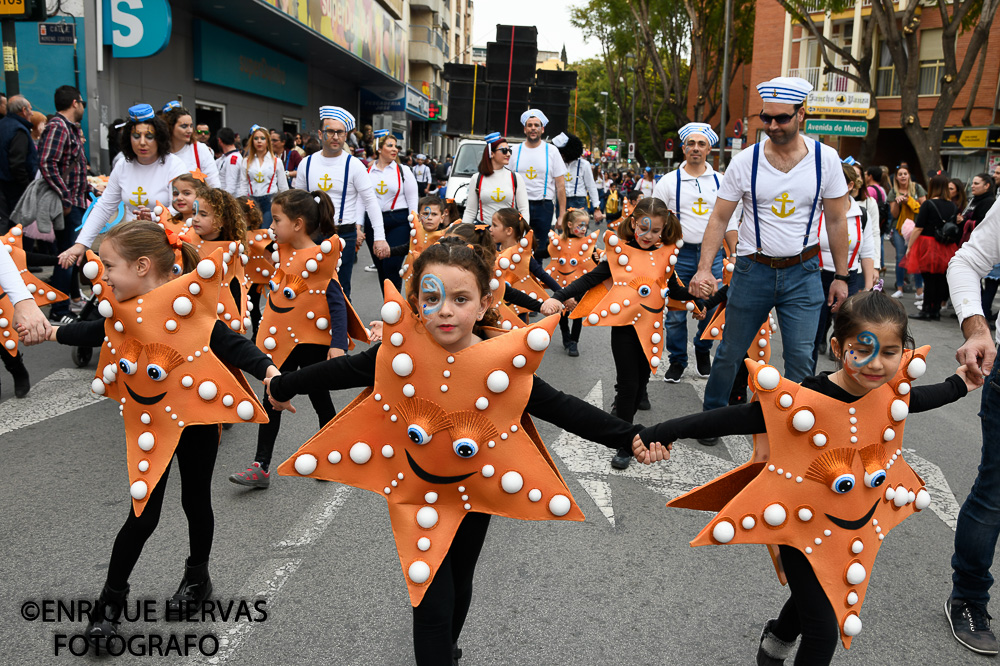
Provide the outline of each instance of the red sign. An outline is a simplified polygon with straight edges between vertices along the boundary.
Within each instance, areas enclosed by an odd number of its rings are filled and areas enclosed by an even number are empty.
[[[665,140],[665,150],[671,153],[674,149],[674,140],[671,138],[669,138]]]

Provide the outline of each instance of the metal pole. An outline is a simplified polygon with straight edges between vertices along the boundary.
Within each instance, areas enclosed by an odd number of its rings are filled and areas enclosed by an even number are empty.
[[[607,115],[608,94],[604,95],[605,102],[604,106],[603,129],[603,142],[601,148],[602,154],[606,150],[607,142],[607,126],[608,122]]]
[[[635,143],[634,138],[634,133],[635,115],[634,117],[635,110],[636,74],[634,66],[633,69],[633,88],[631,92],[632,99],[631,100],[631,120],[630,143]]]
[[[16,38],[14,21],[7,20],[2,22],[3,62],[5,78],[6,94],[8,98],[19,93],[19,81]]]
[[[725,0],[725,7],[724,61],[723,65],[720,119],[720,155],[719,168],[724,170],[726,163],[725,153],[726,147],[726,133],[730,70],[730,35],[732,27],[732,0]]]

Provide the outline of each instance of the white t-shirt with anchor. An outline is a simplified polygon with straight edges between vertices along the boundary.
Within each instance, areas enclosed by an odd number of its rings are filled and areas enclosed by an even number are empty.
[[[815,141],[800,136],[807,148],[807,154],[787,173],[777,170],[768,162],[764,148],[767,139],[760,144],[756,184],[757,212],[759,224],[755,225],[753,199],[751,195],[754,151],[753,146],[740,152],[732,161],[727,169],[717,196],[728,201],[743,202],[743,222],[739,228],[737,254],[743,256],[756,253],[756,228],[759,227],[761,252],[772,257],[789,257],[799,254],[805,248],[818,243],[819,219],[824,198],[837,199],[848,193],[839,155],[832,147],[821,144],[820,162],[821,176],[818,201],[813,205],[817,192]]]
[[[176,155],[169,154],[162,163],[158,158],[152,165],[142,165],[135,161],[131,162],[123,160],[113,169],[104,192],[97,200],[77,238],[77,242],[90,247],[104,225],[116,217],[119,203],[125,202],[125,221],[134,219],[136,209],[142,206],[152,209],[158,200],[163,206],[169,206],[172,200],[172,181],[180,175],[188,173],[189,169]]]
[[[282,161],[276,159],[269,153],[265,153],[263,161],[256,156],[251,157],[246,163],[246,171],[245,175],[247,182],[250,196],[262,196],[288,190],[287,179]]]
[[[418,195],[417,180],[413,171],[407,165],[400,165],[394,161],[389,163],[384,170],[380,168],[376,160],[371,166],[368,173],[382,212],[388,212],[396,210],[418,211]],[[359,214],[363,222],[363,214],[359,210]],[[399,191],[402,184],[402,192]]]
[[[527,147],[526,143],[518,144],[514,149],[510,162],[516,172],[524,176],[528,201],[557,200],[555,178],[566,175],[567,169],[557,148],[553,145],[543,141],[539,146],[532,148]]]
[[[481,222],[489,224],[494,213],[501,208],[514,207],[520,212],[525,221],[530,223],[527,189],[524,179],[520,173],[514,173],[505,167],[483,178],[478,196],[475,188],[479,182],[479,172],[474,173],[470,179],[463,222],[470,223]],[[515,179],[517,187],[515,192],[514,183]]]
[[[375,241],[385,241],[385,236],[381,209],[366,168],[361,160],[350,156],[347,151],[343,151],[336,157],[327,157],[318,152],[304,158],[299,164],[293,184],[293,188],[310,191],[323,190],[331,197],[336,211],[335,224],[357,224],[359,219],[363,219],[363,212],[367,212],[372,223]],[[345,195],[345,168],[349,170]],[[350,157],[349,167],[345,167],[345,162]]]
[[[705,163],[705,172],[697,177],[690,174],[685,168],[686,160],[679,168],[663,176],[655,185],[652,196],[660,200],[679,217],[683,232],[683,241],[687,244],[700,244],[715,204],[719,188],[724,177],[714,170],[710,164]],[[681,198],[678,204],[678,192]]]
[[[567,172],[565,176],[566,197],[590,196],[589,206],[595,207],[599,205],[598,188],[593,176],[593,165],[582,157],[567,164]]]

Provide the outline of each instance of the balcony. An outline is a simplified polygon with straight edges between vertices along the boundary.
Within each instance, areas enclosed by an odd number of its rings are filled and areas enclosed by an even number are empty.
[[[410,9],[420,12],[428,12],[444,13],[445,9],[445,4],[444,0],[411,0],[410,5]]]
[[[812,84],[814,89],[818,91],[826,91],[845,92],[848,90],[849,80],[845,76],[832,72],[824,75],[821,67],[809,67],[811,68],[789,69],[788,77],[799,77],[807,80]]]
[[[410,24],[409,29],[409,61],[428,64],[438,70],[442,70],[443,66],[449,55],[449,46],[440,31],[432,27]]]

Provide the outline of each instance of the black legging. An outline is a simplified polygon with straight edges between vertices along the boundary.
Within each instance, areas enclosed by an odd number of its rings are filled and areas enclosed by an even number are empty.
[[[559,323],[564,346],[570,341],[575,342],[579,342],[580,335],[583,323],[583,319],[574,319],[571,324],[568,314],[563,313]]]
[[[273,410],[268,400],[264,400],[263,405],[270,422],[259,425],[255,459],[265,471],[268,470],[277,436],[280,429],[282,411]],[[328,347],[316,344],[298,344],[279,368],[283,372],[288,372],[315,364],[327,359]],[[337,414],[329,391],[322,390],[308,393],[308,397],[319,418],[319,424],[321,428]]]
[[[413,608],[413,632],[414,650],[417,666],[438,666],[452,663],[452,646],[458,641],[471,603],[474,571],[485,540],[491,516],[470,511],[465,517],[457,530],[449,550],[438,569],[419,606]]]
[[[922,310],[925,313],[932,315],[939,314],[942,304],[949,296],[949,292],[946,274],[940,273],[933,273],[921,272],[924,282],[924,304]]]
[[[250,310],[250,316],[252,327],[252,338],[256,341],[257,332],[259,328],[262,317],[262,311],[260,306],[261,296],[264,285],[255,284],[251,284],[248,291],[249,304],[253,306]]]
[[[771,627],[771,632],[780,640],[793,643],[800,634],[801,640],[793,664],[814,666],[829,664],[836,650],[841,635],[836,614],[805,555],[798,550],[788,546],[779,546],[780,557],[791,594],[781,611],[777,620]]]
[[[617,417],[632,424],[638,398],[645,393],[649,378],[649,365],[634,326],[614,326],[611,330],[611,346],[616,369],[616,409]]]
[[[214,517],[211,501],[211,480],[218,451],[219,437],[219,425],[196,425],[184,427],[175,454],[181,477],[181,503],[188,521],[191,563],[199,564],[209,560],[214,532]],[[107,584],[112,589],[124,589],[147,540],[153,533],[158,523],[170,469],[169,464],[150,495],[141,516],[136,516],[130,501],[130,513],[115,540],[108,569]]]

